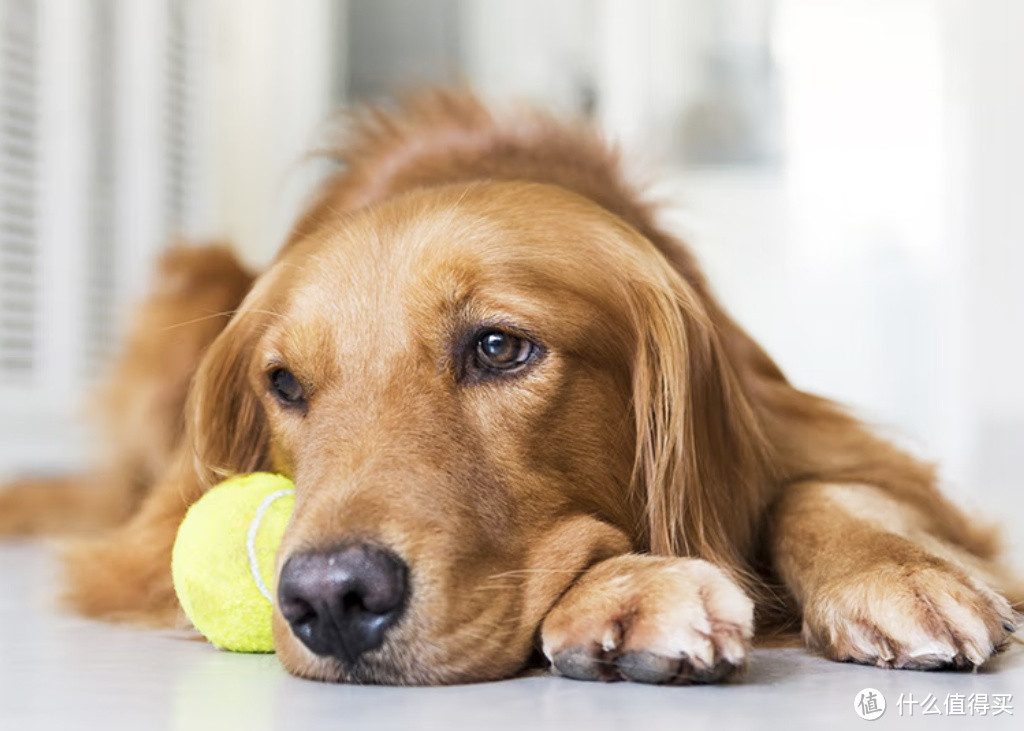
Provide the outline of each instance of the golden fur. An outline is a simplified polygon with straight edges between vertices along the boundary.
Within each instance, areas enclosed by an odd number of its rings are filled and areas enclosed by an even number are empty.
[[[358,537],[385,544],[409,564],[414,588],[409,608],[381,646],[352,667],[310,653],[275,612],[275,640],[281,661],[295,674],[329,680],[398,683],[445,683],[505,677],[523,668],[538,645],[558,671],[571,677],[703,683],[728,678],[744,667],[757,616],[762,628],[802,622],[807,642],[830,657],[895,667],[977,666],[1004,645],[1017,620],[1005,597],[1021,598],[1020,585],[999,565],[991,535],[937,494],[933,470],[875,436],[836,405],[793,388],[763,350],[722,310],[686,247],[657,225],[653,209],[624,181],[616,154],[591,129],[523,111],[498,118],[468,94],[433,91],[391,110],[368,108],[353,120],[336,155],[343,169],[325,184],[274,262],[252,285],[237,263],[210,268],[201,249],[181,254],[183,289],[154,294],[117,368],[109,422],[118,462],[149,495],[125,523],[67,553],[69,602],[88,616],[160,623],[181,621],[170,583],[169,554],[177,525],[189,504],[225,475],[262,469],[280,470],[297,481],[297,508],[278,558]],[[471,384],[459,378],[460,340],[480,324],[499,324],[537,340],[544,355],[516,376]],[[0,496],[0,524],[6,531],[59,528],[60,506],[34,505],[25,486]],[[266,389],[268,367],[285,362],[309,392],[308,412],[283,410]],[[238,309],[227,324],[206,314]],[[187,436],[178,440],[179,413],[185,415]],[[196,370],[186,405],[183,384]]]

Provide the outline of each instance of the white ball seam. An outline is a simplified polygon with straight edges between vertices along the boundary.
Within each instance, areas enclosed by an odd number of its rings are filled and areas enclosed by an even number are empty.
[[[255,548],[255,543],[260,524],[266,512],[277,499],[294,493],[294,489],[282,489],[267,495],[260,504],[250,524],[247,535],[246,546],[251,575],[260,593],[273,605],[273,598],[261,575]]]

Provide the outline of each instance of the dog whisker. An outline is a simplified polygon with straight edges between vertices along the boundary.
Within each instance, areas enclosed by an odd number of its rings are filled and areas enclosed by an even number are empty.
[[[213,313],[203,316],[165,326],[160,330],[167,331],[183,327],[222,317],[230,317],[237,313],[238,309],[233,309]]]

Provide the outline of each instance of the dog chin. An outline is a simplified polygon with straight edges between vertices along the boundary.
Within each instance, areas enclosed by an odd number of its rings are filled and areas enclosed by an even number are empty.
[[[430,658],[418,661],[414,658],[420,653],[407,651],[390,651],[386,647],[358,658],[355,662],[348,662],[339,658],[310,656],[306,651],[298,662],[289,659],[288,653],[278,652],[286,669],[292,674],[302,678],[330,683],[364,685],[419,686],[453,685],[498,680],[513,676],[529,665],[529,658],[503,665],[483,657],[473,664],[472,658],[463,658],[464,666],[459,667]]]

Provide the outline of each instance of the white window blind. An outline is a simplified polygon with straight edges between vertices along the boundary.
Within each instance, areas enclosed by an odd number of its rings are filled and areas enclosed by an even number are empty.
[[[206,189],[195,151],[202,95],[194,89],[206,46],[200,38],[207,6],[199,0],[5,0],[0,20],[0,474],[64,469],[75,464],[83,443],[75,427],[84,395],[116,353],[129,304],[145,292],[153,259],[170,241],[197,228],[197,196]]]
[[[344,4],[317,0],[241,0],[0,0],[0,437],[0,480],[15,473],[64,471],[81,463],[87,444],[78,428],[83,395],[102,374],[119,346],[127,313],[150,286],[153,261],[159,251],[177,238],[230,237],[255,264],[269,259],[319,173],[296,175],[296,164],[316,142],[315,129],[328,115],[336,68],[343,68]]]
[[[33,0],[11,0],[5,3],[4,21],[0,27],[0,376],[8,383],[22,385],[30,381],[37,361],[38,312],[36,280],[38,276],[36,210],[34,203],[37,184],[37,53],[36,14]]]

